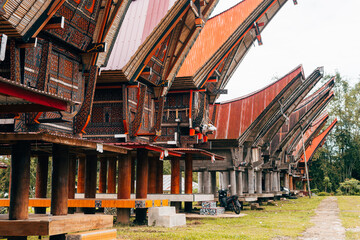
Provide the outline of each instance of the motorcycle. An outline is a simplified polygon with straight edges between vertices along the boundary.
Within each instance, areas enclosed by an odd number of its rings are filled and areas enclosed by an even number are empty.
[[[233,211],[237,214],[240,214],[241,209],[241,205],[238,199],[238,196],[236,195],[228,196],[228,190],[220,190],[218,191],[219,195],[219,198],[220,206],[225,208],[226,210]]]

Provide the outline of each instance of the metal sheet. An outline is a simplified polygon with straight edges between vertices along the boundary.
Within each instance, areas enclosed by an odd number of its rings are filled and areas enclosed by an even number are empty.
[[[234,32],[258,6],[263,0],[244,0],[238,4],[208,20],[194,45],[191,49],[180,70],[177,76],[178,77],[192,76],[205,62],[209,60]]]
[[[173,7],[174,1],[172,0],[138,0],[132,2],[130,5],[120,29],[115,43],[111,52],[107,66],[101,69],[104,70],[121,70],[135,53],[140,46],[150,34],[155,27],[159,24],[161,20],[166,14],[169,8]]]
[[[215,113],[215,126],[218,128],[214,135],[210,135],[208,139],[238,139],[241,135],[263,112],[272,102],[277,95],[297,76],[302,72],[302,67],[300,66],[282,78],[260,90],[240,98],[235,99],[216,104],[216,112],[214,113],[214,105],[210,105],[210,120]]]

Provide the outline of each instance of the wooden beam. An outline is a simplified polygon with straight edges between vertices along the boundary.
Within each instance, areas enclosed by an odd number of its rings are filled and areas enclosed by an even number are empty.
[[[137,149],[137,157],[136,186],[136,198],[142,199],[146,199],[147,197],[148,183],[148,150],[144,149]]]
[[[95,150],[98,149],[98,145],[99,143],[77,138],[73,138],[61,136],[55,136],[50,134],[44,133],[5,133],[0,135],[0,142],[18,141],[22,140],[37,141],[41,141],[60,144],[64,145],[82,147],[91,149]],[[127,154],[127,148],[105,144],[101,144],[104,152],[111,152],[123,154]]]
[[[10,196],[9,219],[12,220],[21,220],[28,219],[29,190],[30,182],[30,153],[31,149],[30,142],[26,141],[20,141],[15,143],[12,147],[11,172],[11,189]]]
[[[109,215],[87,215],[79,214],[63,216],[59,216],[39,215],[34,214],[29,216],[29,220],[21,220],[15,221],[4,219],[5,215],[0,215],[0,231],[3,236],[42,236],[55,235],[67,233],[72,232],[85,231],[93,229],[97,229],[108,228],[113,226],[113,216]]]
[[[69,162],[69,172],[68,189],[68,198],[70,199],[74,199],[75,197],[76,176],[76,167],[77,159],[76,155],[70,155]]]
[[[107,193],[116,193],[116,165],[117,159],[115,158],[109,158],[108,161],[108,186]]]
[[[49,22],[47,23],[43,29],[43,30],[58,29],[64,29],[65,22],[65,18],[62,16],[60,17],[55,17],[51,18]]]
[[[96,197],[97,177],[97,155],[92,153],[93,154],[90,154],[86,155],[85,174],[85,198],[94,198]],[[84,211],[85,214],[95,214],[95,208],[91,207],[93,208],[85,208]]]
[[[127,155],[122,156],[119,160],[118,167],[119,176],[118,181],[118,191],[117,198],[120,199],[130,199],[131,191],[132,163],[131,153]]]
[[[156,187],[157,179],[156,177],[158,173],[157,172],[157,161],[159,161],[159,157],[158,157],[154,156],[156,157],[152,157],[149,159],[149,163],[148,188],[148,193],[151,194],[155,194],[156,192]]]
[[[192,184],[193,166],[193,162],[192,155],[188,153],[186,154],[185,155],[185,194],[192,194],[193,190],[192,188]]]
[[[49,156],[45,155],[39,155],[37,159],[36,180],[35,193],[35,197],[38,198],[46,198],[47,196],[47,190],[48,174],[48,170]],[[35,213],[38,214],[45,214],[46,212],[46,208],[35,208]]]
[[[163,194],[163,161],[158,160],[157,163],[157,167],[156,184],[156,193],[159,194]]]
[[[107,159],[101,159],[100,162],[99,180],[99,193],[106,193],[107,179]]]
[[[77,189],[77,193],[84,193],[85,191],[85,158],[85,157],[80,156],[78,162],[78,176]]]
[[[180,194],[180,160],[179,158],[175,158],[171,160],[171,194]]]
[[[51,197],[51,215],[67,215],[68,211],[68,190],[69,168],[69,146],[66,146],[57,144],[53,144],[52,159],[52,174]]]

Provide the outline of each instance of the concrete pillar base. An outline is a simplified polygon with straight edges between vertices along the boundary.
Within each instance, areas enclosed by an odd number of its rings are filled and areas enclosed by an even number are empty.
[[[117,218],[116,222],[118,223],[125,224],[129,224],[130,222],[130,209],[124,208],[119,208],[121,209],[117,209]]]

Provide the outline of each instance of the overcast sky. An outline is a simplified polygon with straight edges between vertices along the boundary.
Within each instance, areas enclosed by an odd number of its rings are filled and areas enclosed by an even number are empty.
[[[306,77],[318,66],[324,66],[325,73],[332,74],[337,70],[353,83],[359,81],[360,77],[360,0],[298,0],[298,5],[294,5],[292,0],[288,0],[284,7],[279,11],[262,33],[263,46],[254,45],[249,51],[226,87],[228,94],[222,95],[218,101],[222,101],[239,97],[252,92],[265,86],[273,81],[275,77],[280,77],[286,74],[300,64],[304,67]],[[240,2],[240,0],[220,0],[213,14],[219,13]]]

